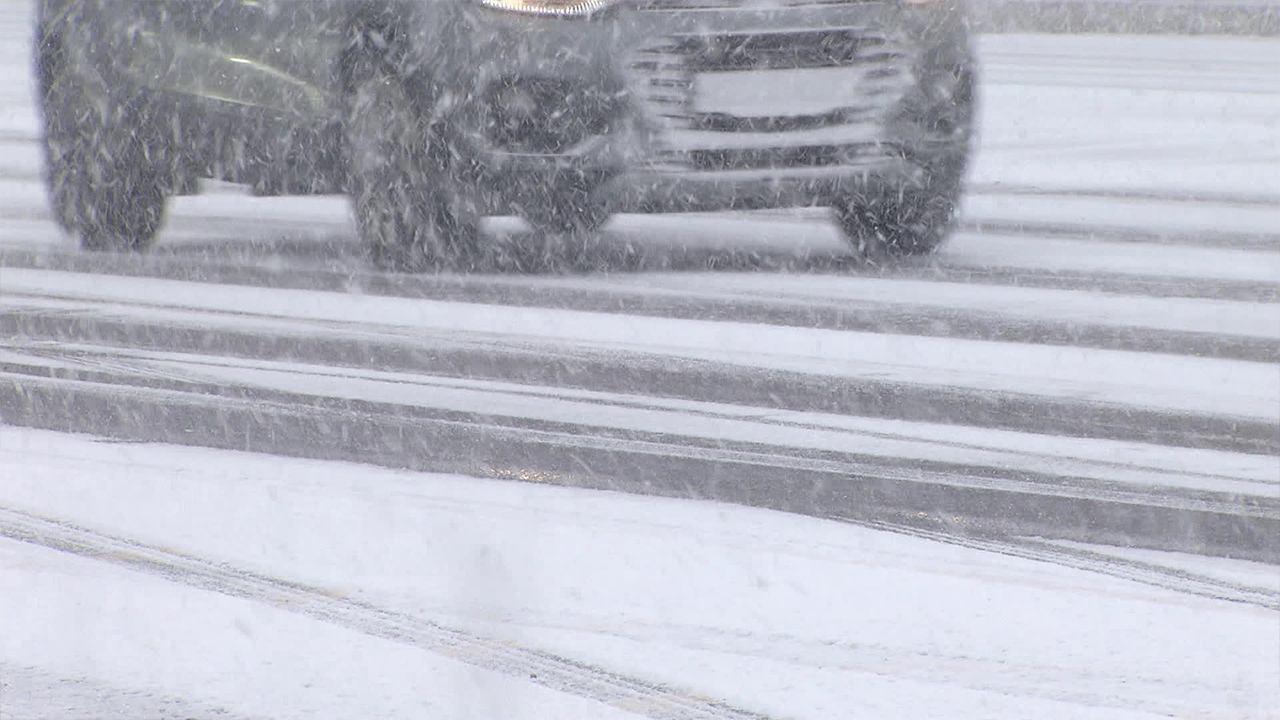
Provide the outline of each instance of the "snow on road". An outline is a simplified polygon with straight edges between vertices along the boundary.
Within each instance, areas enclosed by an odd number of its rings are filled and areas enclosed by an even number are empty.
[[[345,200],[250,198],[224,185],[176,202],[158,247],[146,258],[78,254],[53,227],[44,204],[27,59],[27,3],[7,3],[0,34],[0,421],[0,626],[0,719],[87,717],[557,717],[998,718],[1276,717],[1280,712],[1280,569],[1258,561],[1176,553],[1152,545],[1221,552],[1280,520],[1280,372],[1280,54],[1273,39],[984,36],[982,135],[961,231],[934,259],[876,270],[852,268],[829,217],[814,211],[614,219],[601,236],[600,273],[393,278],[364,268]],[[961,512],[932,499],[913,526],[853,509],[910,495],[905,486],[932,498],[949,488],[1051,499],[1026,511],[985,500]],[[585,486],[802,508],[809,497],[844,502],[815,519],[715,502],[636,497]],[[1008,534],[1035,511],[1066,527],[1052,540]],[[520,242],[520,223],[496,217],[488,228],[499,241]],[[21,424],[168,444],[122,442],[17,427]],[[1151,518],[1208,518],[1219,524],[1158,527]],[[1113,508],[1107,519],[1071,514],[1077,503]],[[360,466],[354,460],[508,480]]]
[[[1257,716],[1280,703],[1272,610],[1201,599],[1070,569],[754,509],[204,450],[112,443],[12,428],[5,432],[0,503],[82,525],[127,531],[128,537],[245,570],[323,588],[324,592],[600,666],[779,717],[829,718]],[[157,687],[249,717],[543,717],[610,717],[606,708],[503,675],[466,668],[466,663],[294,614],[288,604],[269,606],[138,577],[106,564],[5,540],[4,585],[0,608],[11,630],[0,637],[0,656],[124,687]]]
[[[992,35],[980,40],[983,75],[982,155],[972,177],[973,182],[1064,190],[1155,191],[1210,197],[1278,198],[1280,185],[1275,169],[1280,159],[1280,140],[1275,123],[1280,91],[1274,39],[1206,37],[1184,38],[1147,37]]]
[[[100,277],[87,287],[77,274],[9,268],[4,279],[11,306],[41,305],[84,312],[86,303],[104,306],[117,315],[196,311],[211,325],[227,327],[227,322],[209,314],[230,315],[234,324],[247,315],[270,321],[288,320],[327,324],[356,324],[409,334],[447,334],[454,337],[503,337],[517,343],[543,342],[560,347],[647,353],[690,361],[711,361],[771,370],[789,370],[855,379],[870,377],[898,383],[1056,396],[1270,420],[1280,404],[1280,378],[1271,364],[1175,356],[917,336],[763,326],[758,324],[624,316],[614,314],[371,296],[350,297],[326,292],[198,285],[168,280]],[[167,298],[179,298],[176,308]]]

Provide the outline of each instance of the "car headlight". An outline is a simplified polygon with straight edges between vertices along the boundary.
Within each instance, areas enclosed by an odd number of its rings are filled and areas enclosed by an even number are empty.
[[[481,5],[492,8],[527,14],[568,17],[578,17],[590,15],[616,3],[618,0],[478,0]]]

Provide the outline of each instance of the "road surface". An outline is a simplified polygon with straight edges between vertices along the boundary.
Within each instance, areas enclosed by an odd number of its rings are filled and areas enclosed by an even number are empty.
[[[591,253],[522,272],[502,260],[478,275],[387,276],[364,266],[346,203],[337,198],[258,199],[224,186],[177,202],[156,249],[146,256],[83,255],[52,226],[43,198],[22,11],[0,22],[0,313],[0,617],[0,718],[131,717],[1011,717],[1273,716],[1280,711],[1280,572],[1275,538],[1280,526],[1280,52],[1274,39],[984,36],[981,141],[961,229],[936,257],[868,270],[851,262],[827,216],[819,211],[614,218]],[[498,247],[528,240],[518,220],[495,217],[487,227]]]

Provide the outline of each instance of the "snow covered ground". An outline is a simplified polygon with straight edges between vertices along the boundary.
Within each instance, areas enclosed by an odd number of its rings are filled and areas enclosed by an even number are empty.
[[[248,198],[229,188],[177,201],[159,247],[147,258],[79,255],[49,222],[39,182],[23,3],[7,3],[0,37],[0,413],[0,596],[0,720],[119,718],[1005,718],[1280,717],[1280,569],[1269,563],[1152,549],[1153,544],[1220,548],[1280,519],[1280,372],[1280,44],[1261,39],[996,36],[982,38],[982,139],[962,229],[935,259],[871,273],[842,265],[843,246],[827,218],[812,212],[615,219],[602,235],[607,273],[389,279],[362,267],[344,200]],[[1054,538],[983,534],[1015,505],[956,510],[925,504],[917,524],[849,512],[859,501],[909,491],[964,490],[1057,503],[1037,533],[1068,525]],[[588,486],[796,507],[817,496],[845,502],[820,519],[715,501],[633,496]],[[1073,503],[1133,519],[1133,547],[1104,546]],[[1150,518],[1199,518],[1217,513],[1225,540],[1198,526],[1143,527]],[[500,217],[488,227],[499,239],[519,241],[521,225]],[[826,478],[812,486],[770,484],[809,474]]]
[[[505,647],[533,648],[651,682],[693,698],[716,698],[775,717],[827,718],[1267,716],[1279,703],[1274,610],[1203,599],[1076,570],[756,509],[187,448],[115,443],[10,427],[3,436],[1,504],[79,526],[110,529],[142,543],[266,577],[304,583],[322,598],[346,599],[502,641]],[[423,648],[410,638],[380,638],[372,611],[316,617],[305,598],[281,603],[247,588],[188,588],[175,570],[154,566],[155,577],[120,568],[126,560],[91,548],[73,554],[7,539],[3,544],[0,658],[118,687],[159,690],[245,717],[590,717],[624,716],[625,702],[608,709],[581,686],[553,693],[530,678],[537,668],[482,669],[486,657]],[[1255,583],[1274,577],[1274,567],[1250,567]]]

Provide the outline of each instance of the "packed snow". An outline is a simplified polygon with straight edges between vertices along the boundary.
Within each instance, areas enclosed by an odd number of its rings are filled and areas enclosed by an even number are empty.
[[[1266,716],[1280,706],[1274,611],[1204,599],[1084,572],[839,524],[747,508],[188,448],[110,442],[9,427],[2,436],[0,504],[271,576],[312,585],[332,593],[694,692],[777,717],[826,718]],[[293,614],[289,609],[180,586],[91,559],[4,539],[1,660],[218,706],[244,717],[612,717],[604,706],[475,669],[428,652]]]

